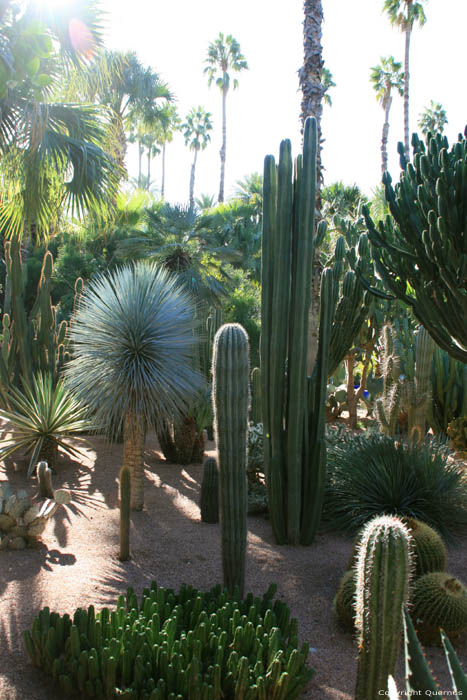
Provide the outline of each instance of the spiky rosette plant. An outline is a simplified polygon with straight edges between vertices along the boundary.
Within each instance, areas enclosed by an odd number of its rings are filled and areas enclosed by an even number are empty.
[[[129,467],[131,475],[131,502],[133,510],[141,510],[143,506],[144,463],[143,456],[146,429],[150,426],[160,426],[163,420],[181,413],[200,386],[200,377],[193,367],[193,355],[196,341],[194,308],[191,299],[180,287],[170,273],[154,264],[140,262],[97,277],[85,291],[72,324],[71,334],[73,358],[66,370],[68,383],[89,407],[97,422],[107,427],[111,435],[123,428],[124,438],[123,464]]]

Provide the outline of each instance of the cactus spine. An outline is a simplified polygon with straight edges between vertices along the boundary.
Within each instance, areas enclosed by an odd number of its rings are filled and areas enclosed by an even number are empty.
[[[216,459],[212,458],[207,458],[204,463],[200,499],[201,520],[206,523],[219,523],[219,476]]]
[[[119,557],[120,561],[127,561],[130,557],[130,520],[131,498],[131,476],[130,469],[124,465],[120,471],[120,553]]]
[[[266,157],[264,167],[262,274],[262,327],[260,349],[261,363],[262,407],[265,441],[265,466],[271,523],[277,543],[311,544],[321,515],[325,470],[324,424],[330,328],[335,296],[332,270],[326,269],[322,275],[319,347],[312,379],[307,378],[308,320],[311,298],[311,285],[314,249],[326,230],[319,226],[316,238],[314,228],[314,210],[316,183],[316,156],[317,144],[316,121],[312,117],[305,122],[303,156],[298,157],[293,168],[290,140],[281,142],[278,167],[272,155]]]
[[[363,531],[357,563],[356,612],[356,624],[359,636],[359,654],[355,700],[376,700],[379,691],[386,689],[388,676],[394,675],[402,628],[402,611],[408,597],[409,579],[411,571],[411,542],[409,532],[403,523],[395,517],[387,516],[379,516],[369,522]]]
[[[243,327],[238,324],[225,324],[217,332],[214,340],[213,357],[213,402],[214,424],[217,443],[220,487],[220,503],[224,584],[231,593],[237,585],[241,595],[243,594],[247,529],[247,485],[246,476],[249,393],[249,356],[248,337]]]

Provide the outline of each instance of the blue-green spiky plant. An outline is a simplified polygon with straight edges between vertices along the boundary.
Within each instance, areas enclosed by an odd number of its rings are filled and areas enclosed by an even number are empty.
[[[213,354],[213,400],[214,422],[217,443],[220,487],[220,502],[224,583],[231,593],[237,585],[241,595],[243,594],[247,529],[247,486],[246,475],[249,392],[249,355],[248,336],[240,324],[224,324],[215,335]]]
[[[356,596],[356,625],[358,632],[359,655],[355,696],[355,700],[373,700],[378,697],[379,692],[387,687],[387,677],[394,674],[402,630],[402,616],[403,606],[407,603],[411,570],[411,543],[409,531],[400,520],[391,516],[379,516],[368,523],[361,537],[356,568],[357,573]]]
[[[193,355],[196,343],[194,307],[192,301],[168,272],[154,264],[140,262],[97,277],[84,292],[71,328],[71,335],[73,358],[66,370],[68,383],[88,406],[97,422],[111,431],[124,430],[124,452],[123,463],[131,469],[131,501],[133,510],[140,510],[143,506],[144,463],[143,458],[145,431],[149,425],[158,425],[165,418],[180,414],[200,386],[200,376],[193,368]]]

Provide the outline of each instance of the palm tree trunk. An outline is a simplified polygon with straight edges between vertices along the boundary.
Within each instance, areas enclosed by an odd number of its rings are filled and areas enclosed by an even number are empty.
[[[389,127],[389,114],[392,103],[392,98],[389,94],[385,101],[385,121],[383,126],[381,146],[382,164],[382,176],[388,169],[388,161],[387,150]]]
[[[299,82],[302,93],[301,112],[302,129],[307,116],[315,116],[317,123],[318,142],[317,157],[317,186],[315,208],[315,226],[321,219],[321,197],[320,192],[323,180],[321,157],[321,129],[322,103],[324,91],[322,83],[322,71],[324,63],[322,56],[322,47],[321,43],[323,15],[322,0],[304,0],[304,63],[299,72]],[[315,363],[318,345],[319,294],[321,273],[321,268],[318,262],[318,255],[316,250],[313,268],[312,295],[309,317],[308,340],[307,372],[311,374]]]
[[[409,82],[410,78],[409,67],[410,45],[412,27],[408,25],[405,31],[405,48],[404,71],[404,144],[405,156],[408,162],[410,159],[409,127]]]
[[[222,91],[222,145],[220,151],[221,166],[220,175],[220,184],[219,189],[218,202],[220,203],[224,202],[224,190],[225,172],[226,150],[226,104],[227,88],[224,87]]]
[[[148,150],[147,159],[147,182],[146,189],[149,190],[150,184],[151,161],[151,149],[149,146]]]
[[[141,141],[138,141],[138,188],[141,188],[142,166],[142,159],[143,147]]]
[[[144,454],[145,432],[141,423],[133,413],[126,416],[124,427],[124,447],[123,466],[127,466],[130,470],[131,478],[131,506],[132,510],[139,511],[143,510],[144,500]]]
[[[162,169],[161,190],[161,199],[164,199],[165,189],[165,161],[166,147],[166,143],[164,142],[162,146]]]
[[[194,207],[194,191],[195,175],[195,171],[198,151],[196,149],[193,162],[191,167],[190,184],[189,205],[192,210]]]

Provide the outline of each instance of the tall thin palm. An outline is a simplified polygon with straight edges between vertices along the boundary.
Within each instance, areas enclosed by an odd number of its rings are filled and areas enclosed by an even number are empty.
[[[388,163],[387,148],[389,129],[389,115],[392,103],[392,91],[396,90],[398,94],[402,96],[404,91],[404,78],[402,70],[402,64],[395,61],[393,57],[382,57],[379,64],[371,69],[370,80],[375,91],[377,99],[384,110],[385,116],[383,127],[381,143],[382,169],[382,175],[388,168]]]
[[[2,23],[0,27],[0,154],[2,170],[0,216],[0,225],[8,235],[21,235],[28,224],[34,225],[36,233],[48,235],[50,223],[56,216],[57,208],[65,204],[78,214],[95,209],[104,211],[116,188],[116,168],[112,160],[104,151],[106,115],[100,107],[51,101],[52,93],[72,63],[81,69],[87,58],[101,42],[99,4],[94,0],[78,0],[53,11],[33,3],[18,4],[8,0],[3,5]],[[71,20],[80,30],[77,35],[69,31]]]
[[[186,117],[186,121],[182,124],[181,129],[185,139],[185,144],[189,146],[190,150],[194,151],[194,156],[191,168],[190,178],[189,199],[189,204],[190,208],[194,209],[194,194],[195,172],[198,154],[200,150],[204,150],[207,146],[211,137],[209,132],[212,130],[211,113],[205,111],[203,107],[200,106],[196,108],[192,108]]]
[[[193,354],[195,350],[195,311],[190,298],[167,271],[152,264],[138,263],[125,266],[110,274],[102,275],[95,279],[85,291],[72,326],[71,336],[73,357],[67,368],[67,381],[95,416],[96,422],[114,430],[123,428],[124,436],[123,464],[130,468],[132,509],[141,510],[144,503],[144,446],[146,430],[150,426],[159,426],[167,417],[180,414],[200,385],[200,377],[193,368]]]
[[[429,107],[425,107],[419,118],[418,125],[424,135],[426,136],[430,133],[434,134],[437,133],[443,133],[444,127],[448,122],[446,111],[443,109],[442,104],[431,100]]]
[[[160,194],[162,199],[164,199],[165,193],[166,156],[166,147],[168,143],[172,142],[174,134],[177,131],[181,128],[181,120],[178,115],[176,107],[173,103],[167,103],[162,109],[159,122],[157,142],[162,148],[162,163],[161,186]]]
[[[405,35],[404,79],[404,148],[406,161],[410,161],[409,126],[409,90],[410,74],[409,70],[410,48],[411,36],[414,24],[417,22],[421,27],[425,24],[426,18],[423,6],[425,0],[384,0],[384,10],[388,15],[390,21],[393,26],[397,26]]]
[[[206,61],[207,65],[203,71],[208,77],[208,84],[210,87],[214,79],[222,94],[222,145],[220,151],[221,168],[218,201],[221,204],[224,200],[224,190],[227,136],[226,121],[226,102],[227,96],[230,86],[230,76],[229,71],[239,72],[248,69],[248,64],[241,52],[240,45],[237,40],[230,35],[225,36],[220,32],[218,37],[215,41],[210,43],[208,49],[208,55]],[[238,80],[234,78],[233,83],[233,89],[238,88]]]

